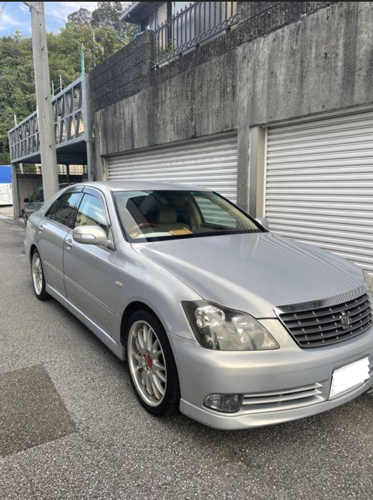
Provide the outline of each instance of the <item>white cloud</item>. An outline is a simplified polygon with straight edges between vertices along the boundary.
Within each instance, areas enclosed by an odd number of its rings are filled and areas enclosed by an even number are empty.
[[[45,2],[45,8],[46,16],[52,17],[61,24],[65,23],[69,14],[78,10],[82,7],[92,11],[97,7],[97,2]]]
[[[25,12],[29,12],[29,7],[24,4],[20,2],[18,5],[21,10]]]
[[[65,25],[69,14],[78,10],[82,7],[92,11],[96,9],[98,2],[85,2],[73,1],[71,2],[44,2],[46,22],[48,31],[56,32]],[[28,35],[31,33],[31,22],[29,14],[29,8],[21,2],[8,2],[8,5],[0,20],[0,34],[13,32],[18,29]]]
[[[17,29],[24,29],[28,31],[30,31],[30,24],[24,21],[22,21],[15,17],[9,14],[4,11],[1,18],[0,31],[8,31],[12,29],[16,30]]]

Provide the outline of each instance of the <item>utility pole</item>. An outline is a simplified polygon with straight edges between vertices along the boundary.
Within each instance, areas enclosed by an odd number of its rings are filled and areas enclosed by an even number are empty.
[[[57,165],[54,125],[51,97],[51,91],[48,56],[44,9],[44,2],[23,2],[29,7],[31,15],[33,56],[35,78],[36,98],[38,114],[39,126],[40,147],[44,196],[46,200],[58,191],[59,187]]]

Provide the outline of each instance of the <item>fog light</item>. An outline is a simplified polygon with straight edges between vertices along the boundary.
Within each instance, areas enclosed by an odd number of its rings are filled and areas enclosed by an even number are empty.
[[[222,412],[228,413],[232,413],[237,412],[241,409],[242,401],[242,395],[234,394],[209,394],[205,399],[203,405],[207,408]]]

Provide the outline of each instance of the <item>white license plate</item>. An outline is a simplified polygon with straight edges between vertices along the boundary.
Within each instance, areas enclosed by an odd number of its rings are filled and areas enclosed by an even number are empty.
[[[330,399],[334,398],[364,383],[369,377],[369,371],[370,365],[368,356],[366,358],[345,366],[339,369],[335,370],[333,374],[330,395]]]

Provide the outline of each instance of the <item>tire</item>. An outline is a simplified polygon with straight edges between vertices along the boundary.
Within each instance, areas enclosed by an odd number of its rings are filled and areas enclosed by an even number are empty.
[[[24,221],[25,225],[26,227],[27,225],[27,221],[28,219],[25,212],[22,210],[22,217]]]
[[[161,417],[171,415],[178,411],[180,402],[180,392],[178,374],[172,350],[166,332],[157,317],[148,310],[139,310],[131,316],[126,327],[125,336],[127,367],[132,387],[139,402],[153,416]]]
[[[51,297],[46,291],[46,283],[44,274],[43,267],[40,255],[37,249],[35,249],[32,254],[31,261],[31,274],[33,289],[36,296],[41,301],[47,300]]]

